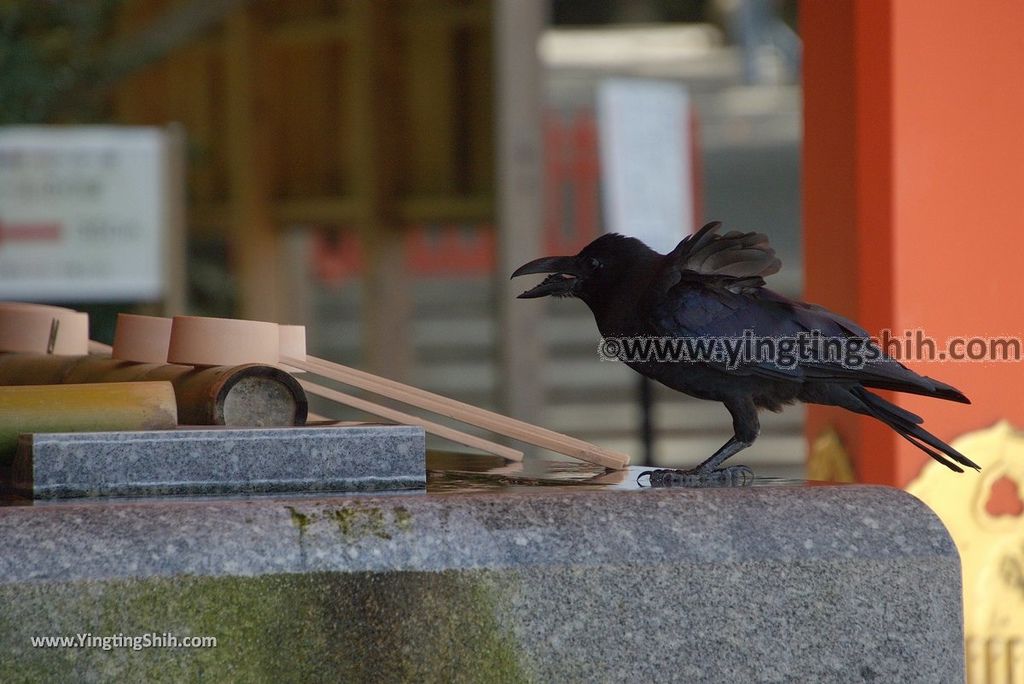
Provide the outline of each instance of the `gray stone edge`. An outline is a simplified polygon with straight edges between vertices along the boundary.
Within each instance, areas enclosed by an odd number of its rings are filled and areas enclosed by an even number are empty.
[[[20,437],[18,453],[12,466],[10,490],[21,495],[42,499],[57,499],[122,496],[165,496],[235,494],[364,492],[394,490],[423,489],[426,483],[425,462],[425,432],[422,427],[381,425],[369,427],[238,428],[82,433],[51,433],[25,434]],[[218,442],[251,444],[265,441],[281,449],[323,443],[336,435],[352,442],[380,437],[383,432],[386,440],[407,439],[415,442],[412,453],[407,456],[408,472],[359,476],[225,480],[216,481],[174,479],[98,484],[86,478],[76,482],[49,482],[36,476],[32,449],[51,447],[61,450],[79,444],[137,444],[144,447],[186,446],[198,442],[209,448],[215,448]]]
[[[828,487],[764,487],[733,490],[640,491],[560,491],[551,493],[426,495],[272,496],[224,500],[160,500],[149,502],[64,502],[0,510],[0,583],[95,580],[158,576],[250,576],[280,573],[472,570],[535,566],[591,566],[661,564],[743,564],[770,561],[801,562],[876,560],[908,558],[937,559],[959,569],[959,555],[944,525],[923,503],[899,489],[859,485]]]

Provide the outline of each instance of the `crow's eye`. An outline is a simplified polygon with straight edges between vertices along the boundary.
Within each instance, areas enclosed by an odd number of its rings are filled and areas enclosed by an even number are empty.
[[[597,269],[602,268],[603,266],[602,262],[595,258],[591,257],[590,260],[590,264],[592,268]]]

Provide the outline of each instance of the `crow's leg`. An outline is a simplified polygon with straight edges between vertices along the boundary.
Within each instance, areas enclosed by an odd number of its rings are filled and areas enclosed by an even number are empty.
[[[725,402],[733,418],[734,435],[710,457],[695,468],[686,470],[660,469],[641,473],[638,480],[646,475],[650,478],[651,486],[744,486],[750,484],[754,479],[753,471],[748,467],[742,465],[720,468],[721,464],[735,454],[753,444],[759,433],[759,422],[756,408],[750,399]]]
[[[749,446],[752,442],[744,442],[733,436],[708,459],[695,468],[686,470],[661,469],[642,472],[638,479],[649,475],[651,487],[679,486],[700,487],[720,487],[743,486],[750,484],[753,479],[753,472],[748,466],[740,465],[722,468],[717,467],[731,456]]]

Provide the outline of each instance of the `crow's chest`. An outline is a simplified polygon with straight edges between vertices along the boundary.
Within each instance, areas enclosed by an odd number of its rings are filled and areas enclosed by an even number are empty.
[[[626,362],[632,369],[670,388],[700,399],[723,401],[729,398],[752,392],[753,388],[748,377],[736,377],[728,375],[719,370],[702,363],[681,362]]]

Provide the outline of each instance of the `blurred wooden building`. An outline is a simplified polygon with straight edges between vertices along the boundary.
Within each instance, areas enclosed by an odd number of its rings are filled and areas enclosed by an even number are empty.
[[[505,5],[506,45],[526,57],[512,66],[525,74],[510,80],[510,87],[533,90],[519,97],[526,118],[540,115],[535,43],[543,21],[543,3],[478,0],[302,0],[279,2],[218,2],[220,14],[204,31],[118,85],[114,97],[114,119],[125,124],[181,123],[187,132],[189,228],[193,237],[223,237],[238,293],[237,315],[254,319],[288,320],[291,306],[285,299],[281,268],[282,240],[291,227],[330,228],[358,240],[364,264],[368,363],[398,373],[406,364],[401,336],[409,308],[400,244],[403,229],[418,223],[460,221],[491,231],[496,219],[495,181],[500,144],[496,130],[495,23]],[[189,3],[176,0],[138,0],[124,4],[118,24],[127,36],[177,11],[189,11]],[[520,127],[520,158],[509,161],[537,179],[539,132],[531,132],[532,120]],[[511,110],[505,128],[515,137],[516,113]],[[532,259],[536,242],[525,238],[523,254]],[[522,206],[523,221],[533,221],[530,206]],[[536,196],[537,186],[524,189]]]

